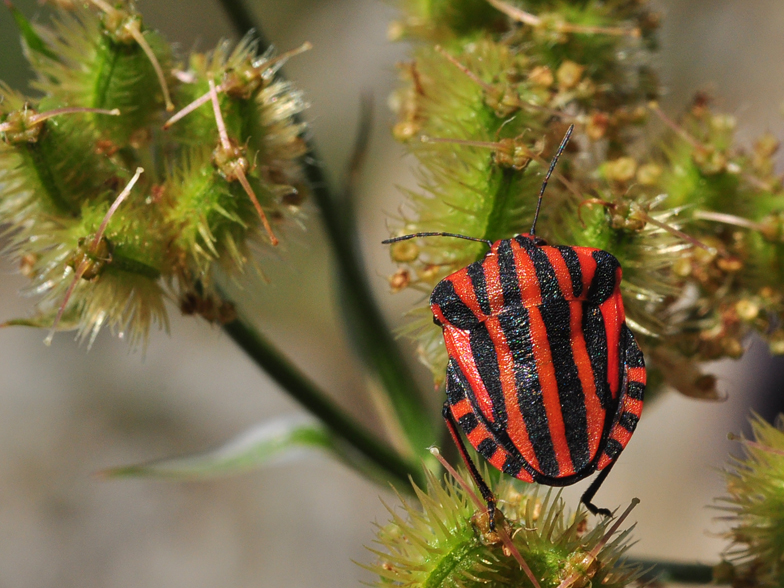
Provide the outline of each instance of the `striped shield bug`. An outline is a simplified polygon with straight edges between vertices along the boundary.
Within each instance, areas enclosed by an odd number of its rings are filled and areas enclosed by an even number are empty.
[[[546,185],[571,135],[570,126],[544,178],[530,232],[494,242],[450,233],[420,233],[389,239],[384,244],[417,237],[448,236],[483,242],[490,247],[484,258],[442,279],[429,297],[435,323],[442,327],[448,357],[444,419],[461,455],[487,503],[491,522],[496,500],[469,457],[458,431],[462,430],[473,447],[496,468],[523,481],[564,487],[600,471],[581,499],[591,513],[609,516],[610,510],[597,508],[591,501],[633,433],[641,413],[646,377],[643,355],[626,323],[620,288],[622,272],[618,260],[606,251],[587,247],[551,246],[534,234]]]

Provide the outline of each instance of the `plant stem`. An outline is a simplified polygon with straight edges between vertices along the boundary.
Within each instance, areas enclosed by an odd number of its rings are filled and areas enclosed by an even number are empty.
[[[645,568],[640,580],[646,583],[656,581],[662,583],[695,584],[713,584],[713,566],[698,564],[689,564],[633,558],[627,558],[625,563],[639,565]]]
[[[396,487],[403,491],[410,487],[409,477],[413,478],[418,485],[424,484],[421,469],[406,461],[358,424],[331,400],[309,379],[304,375],[270,344],[261,334],[242,319],[239,318],[223,326],[225,332],[272,378],[308,410],[319,418],[334,434],[343,439],[359,452],[392,476]]]
[[[256,30],[257,34],[261,32],[255,27],[254,18],[249,10],[241,0],[220,0],[220,3],[226,13],[228,18],[236,32],[242,37],[251,30]],[[264,47],[261,48],[263,53]]]
[[[435,425],[418,385],[405,359],[401,353],[373,298],[356,237],[354,218],[350,198],[337,198],[330,188],[313,144],[308,141],[308,153],[301,161],[316,203],[321,211],[327,234],[335,254],[341,291],[342,304],[350,330],[361,355],[383,384],[413,454],[432,461],[427,449],[437,438]],[[266,46],[259,26],[254,26],[252,19],[240,0],[220,0],[236,31],[241,35],[251,28],[255,29],[260,39],[260,51]]]

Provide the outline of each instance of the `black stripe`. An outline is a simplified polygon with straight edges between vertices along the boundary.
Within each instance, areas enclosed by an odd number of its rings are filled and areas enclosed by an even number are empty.
[[[614,292],[616,285],[616,281],[617,269],[621,266],[616,258],[608,252],[601,250],[593,251],[592,255],[597,264],[596,270],[587,295],[588,301],[595,304],[600,304],[607,300]]]
[[[494,423],[498,429],[503,429],[507,421],[507,416],[496,350],[495,346],[484,323],[475,326],[470,332],[469,339],[472,353],[477,370],[491,400]]]
[[[616,439],[609,439],[605,448],[604,453],[613,460],[617,458],[623,449],[622,445]]]
[[[503,240],[498,248],[498,261],[500,278],[504,299],[505,306],[519,305],[522,303],[514,257],[514,253],[511,244],[511,240]]]
[[[553,362],[561,408],[564,420],[566,438],[575,472],[582,470],[590,462],[587,425],[587,414],[584,393],[572,349],[571,322],[571,304],[564,299],[553,268],[545,252],[540,247],[526,249],[535,268],[542,298],[542,304],[539,308],[546,329],[549,347]]]
[[[517,307],[503,311],[498,318],[514,361],[515,381],[517,392],[517,401],[535,454],[539,465],[539,471],[547,477],[556,477],[560,471],[555,454],[543,400],[531,338],[528,309],[521,307]]]
[[[633,368],[645,367],[644,357],[632,333],[625,323],[622,326],[621,340],[624,344],[625,362],[628,367]]]
[[[576,364],[574,360],[571,344],[570,316],[571,312],[570,303],[563,301],[545,303],[539,308],[545,325],[557,383],[560,403],[564,421],[566,438],[575,472],[580,472],[590,461],[588,440],[587,417],[584,394]]]
[[[447,404],[454,405],[458,403],[467,396],[464,383],[464,377],[455,358],[450,358],[446,372],[447,377],[446,388]]]
[[[513,457],[511,454],[507,453],[504,464],[502,468],[503,472],[513,477],[517,477],[523,468],[523,463],[521,459]]]
[[[468,307],[460,298],[456,292],[453,284],[449,279],[445,279],[437,284],[431,295],[430,300],[430,305],[437,305],[440,309],[442,314],[451,324],[460,329],[466,330],[471,328],[478,323],[478,319]]]
[[[635,400],[644,401],[644,395],[645,385],[638,382],[627,382],[626,395],[630,398]]]
[[[470,434],[478,425],[478,420],[476,416],[473,412],[469,412],[458,419],[458,423],[463,431],[466,435]]]
[[[498,446],[498,445],[491,437],[487,437],[480,442],[476,449],[482,456],[489,460],[494,454]]]
[[[629,412],[624,412],[621,416],[619,420],[619,424],[630,433],[634,431],[640,418],[634,414]]]
[[[554,301],[561,301],[565,300],[564,295],[557,280],[554,269],[548,258],[546,253],[539,247],[533,247],[526,250],[534,266],[541,295],[542,304]]]
[[[484,269],[481,262],[476,262],[467,266],[466,270],[472,284],[476,298],[482,311],[486,315],[490,315],[491,311],[487,290]]]
[[[608,350],[605,323],[601,311],[598,307],[584,302],[583,307],[583,319],[582,324],[583,334],[593,373],[596,392],[601,405],[607,412],[610,408],[613,400],[608,378]],[[612,410],[611,415],[616,411]]]
[[[579,298],[583,290],[583,280],[582,271],[578,256],[572,247],[558,246],[557,249],[563,258],[570,275],[570,277],[572,284],[572,290],[574,298]]]

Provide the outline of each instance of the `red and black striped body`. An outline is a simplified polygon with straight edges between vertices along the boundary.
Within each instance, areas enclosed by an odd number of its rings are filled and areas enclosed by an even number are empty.
[[[558,486],[570,484],[612,464],[628,442],[641,414],[646,377],[643,356],[627,325],[619,287],[622,273],[618,260],[606,251],[582,247],[550,246],[526,233],[512,239],[496,241],[484,259],[445,277],[434,289],[430,301],[436,322],[442,326],[449,359],[446,388],[448,409],[472,445],[495,467],[522,480]]]

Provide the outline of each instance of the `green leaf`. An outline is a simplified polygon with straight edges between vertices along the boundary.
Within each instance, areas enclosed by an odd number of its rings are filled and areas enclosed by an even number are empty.
[[[326,450],[331,453],[335,452],[334,437],[323,426],[301,417],[288,417],[265,422],[246,431],[224,445],[214,450],[201,454],[113,468],[100,472],[99,475],[109,478],[126,477],[152,477],[188,480],[209,478],[236,474],[258,468],[268,464],[277,458],[288,458],[305,450]]]

